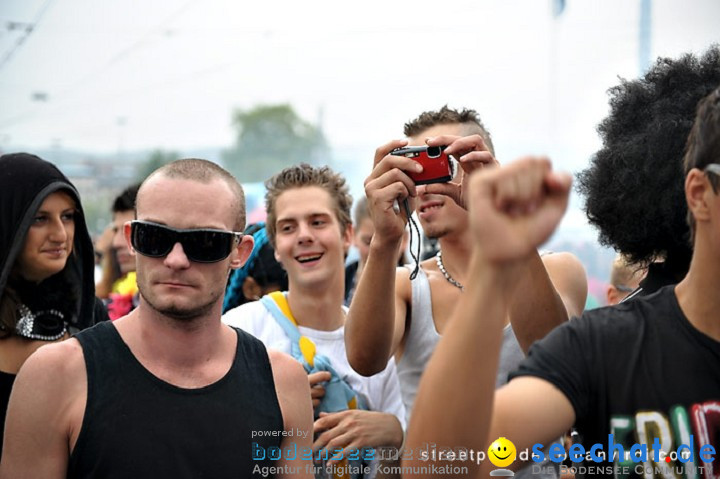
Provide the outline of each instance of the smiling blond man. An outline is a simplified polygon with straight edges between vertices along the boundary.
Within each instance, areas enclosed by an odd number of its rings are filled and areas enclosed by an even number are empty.
[[[224,321],[239,327],[261,339],[270,348],[291,353],[299,343],[289,335],[297,333],[311,342],[316,353],[327,359],[334,372],[312,370],[305,354],[297,359],[305,363],[316,413],[314,448],[332,450],[340,448],[346,456],[363,448],[400,447],[403,441],[404,415],[394,361],[375,375],[366,378],[353,371],[347,361],[344,338],[344,327],[347,308],[343,307],[344,291],[344,258],[352,239],[352,226],[350,216],[351,197],[344,179],[329,168],[302,164],[284,169],[266,183],[267,230],[277,258],[288,273],[289,290],[276,297],[280,307],[296,324],[295,330],[284,330],[282,319],[273,316],[272,301],[268,304],[266,299],[245,304],[225,314]],[[327,385],[343,380],[357,397],[356,405],[337,404]]]

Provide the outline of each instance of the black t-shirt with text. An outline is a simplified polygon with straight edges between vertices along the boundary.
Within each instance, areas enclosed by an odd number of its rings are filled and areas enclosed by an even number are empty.
[[[574,407],[577,427],[583,436],[582,444],[587,452],[596,443],[601,443],[606,454],[611,433],[615,444],[621,444],[626,452],[635,444],[646,444],[648,453],[645,463],[627,456],[617,458],[615,463],[584,461],[589,476],[643,477],[720,477],[720,343],[697,330],[687,319],[679,306],[673,286],[667,286],[654,294],[615,306],[590,311],[556,329],[530,349],[528,356],[510,377],[533,376],[547,380],[564,393]],[[663,451],[676,451],[681,444],[691,445],[690,435],[694,446],[694,466],[704,466],[693,471],[691,462],[684,464],[679,460],[655,462],[651,451],[656,437]],[[717,450],[712,463],[704,463],[699,457],[700,447],[709,443]]]

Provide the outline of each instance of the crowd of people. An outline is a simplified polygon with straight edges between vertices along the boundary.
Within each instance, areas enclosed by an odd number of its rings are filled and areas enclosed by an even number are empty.
[[[0,155],[0,415],[3,425],[0,479],[23,477],[53,478],[424,477],[720,477],[715,449],[720,448],[720,332],[714,287],[720,276],[720,50],[716,45],[703,54],[661,59],[643,76],[611,88],[611,112],[598,128],[604,144],[577,179],[590,222],[598,228],[601,242],[617,251],[606,307],[584,312],[588,283],[582,263],[569,252],[539,250],[556,228],[567,206],[573,178],[554,170],[549,158],[528,156],[506,164],[497,159],[489,130],[475,110],[443,108],[423,112],[404,125],[404,138],[377,147],[363,197],[353,202],[344,178],[330,168],[302,163],[283,169],[266,181],[267,222],[246,226],[244,193],[238,180],[213,161],[182,158],[159,168],[140,184],[130,186],[115,199],[103,246],[94,251],[77,188],[51,163],[26,153]],[[397,149],[436,148],[459,165],[439,182],[416,181],[424,165]],[[405,255],[415,222],[439,246],[435,256]],[[357,264],[345,265],[352,244],[361,252]],[[102,262],[100,281],[95,281],[95,257]]]

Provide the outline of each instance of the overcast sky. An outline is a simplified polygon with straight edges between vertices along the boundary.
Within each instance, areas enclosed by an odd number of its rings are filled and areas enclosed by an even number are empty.
[[[0,0],[0,150],[58,147],[108,153],[158,147],[177,151],[210,146],[228,146],[234,141],[230,120],[233,107],[249,108],[257,104],[290,102],[305,119],[321,123],[329,141],[356,186],[367,173],[375,146],[402,135],[402,124],[422,111],[444,105],[478,109],[494,139],[499,160],[506,162],[523,153],[550,154],[557,167],[573,172],[583,169],[599,144],[595,128],[607,111],[607,89],[621,78],[639,76],[638,43],[640,0],[568,1],[563,15],[553,18],[551,0],[418,0],[343,2],[325,0],[246,2],[234,0]],[[687,51],[702,52],[713,42],[720,42],[720,0],[652,0],[651,57],[678,55]],[[565,223],[580,221],[580,212],[573,212]],[[23,24],[36,25],[28,35]]]

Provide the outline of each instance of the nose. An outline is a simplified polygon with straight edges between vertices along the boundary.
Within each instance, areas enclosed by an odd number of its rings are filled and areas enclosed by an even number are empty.
[[[66,226],[60,217],[52,219],[50,226],[50,234],[49,239],[53,242],[58,243],[62,243],[66,242],[68,238],[68,234]]]
[[[304,222],[300,222],[298,226],[298,243],[303,244],[308,243],[313,241],[313,237],[312,230],[309,224]]]
[[[115,227],[111,244],[114,249],[118,250],[123,249],[128,249],[127,244],[124,236],[122,227]]]
[[[172,249],[164,259],[164,264],[168,267],[172,269],[184,269],[190,267],[190,261],[185,254],[181,244],[179,243],[175,243]]]

